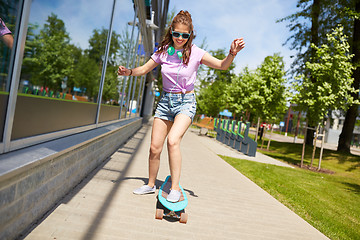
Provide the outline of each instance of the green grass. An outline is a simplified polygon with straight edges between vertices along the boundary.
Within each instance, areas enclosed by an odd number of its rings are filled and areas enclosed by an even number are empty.
[[[360,156],[349,154],[341,153],[332,150],[324,149],[323,152],[323,156],[321,164],[321,169],[325,170],[326,169],[335,172],[335,175],[343,176],[356,181],[360,184]],[[258,151],[269,156],[282,161],[295,165],[300,165],[301,162],[302,144],[286,143],[274,141],[271,141],[270,147],[269,151],[265,150],[267,145],[267,141],[264,142],[263,150],[258,149]],[[313,148],[312,146],[306,145],[305,152],[304,161],[304,165],[310,165]],[[314,157],[313,167],[318,167],[318,163],[320,155],[320,149],[318,145],[315,154],[315,159]],[[261,142],[258,140],[258,146],[261,146]]]
[[[360,157],[349,154],[342,154],[329,150],[324,150],[322,165],[323,169],[332,170],[332,174],[324,173],[297,168],[288,168],[222,156],[222,158],[293,211],[331,239],[360,239]],[[267,155],[282,161],[292,164],[300,164],[302,144],[283,143],[272,141],[270,151],[260,151]],[[311,157],[312,147],[307,146],[304,163],[309,164]],[[319,159],[319,148],[315,157]],[[314,162],[317,167],[317,161]]]

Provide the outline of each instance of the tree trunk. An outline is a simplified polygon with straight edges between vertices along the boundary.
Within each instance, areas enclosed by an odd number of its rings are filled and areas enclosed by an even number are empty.
[[[274,125],[273,127],[274,124],[271,125],[271,130],[270,135],[267,146],[267,150],[269,150],[272,137],[273,131],[273,129]]]
[[[313,138],[313,148],[312,157],[310,165],[310,167],[312,167],[314,158],[315,158],[316,147],[318,135],[319,128],[319,124],[316,129],[316,132]]]
[[[297,137],[299,133],[300,120],[301,116],[301,111],[299,111],[298,116],[296,128],[295,132],[294,143],[296,143]]]
[[[288,110],[288,111],[286,123],[285,135],[286,137],[289,129],[289,123],[291,112],[291,102]]]
[[[301,164],[300,166],[302,169],[304,160],[305,154],[305,150],[306,142],[305,140],[307,136],[307,131],[305,131],[304,135],[304,139],[303,144],[302,151]],[[308,119],[306,119],[305,130],[308,125]]]
[[[337,151],[350,153],[350,146],[357,115],[358,115],[358,106],[353,104],[346,113],[345,119],[341,133],[339,139]],[[353,39],[353,48],[352,46],[354,56],[353,59],[353,63],[356,68],[353,73],[354,82],[353,85],[356,90],[360,89],[359,88],[360,80],[360,66],[359,68],[360,60],[360,19],[356,19],[354,22]],[[355,9],[356,13],[360,14],[360,0],[356,0],[356,4]],[[353,94],[353,98],[358,98],[358,94]]]
[[[316,44],[314,45],[319,46],[319,25],[320,5],[320,1],[322,0],[314,0],[312,7],[311,17],[312,21],[311,32],[311,43]],[[313,142],[314,130],[310,129],[307,129],[306,145],[307,144],[311,146]],[[310,56],[313,60],[316,54],[316,50],[313,48],[311,48],[310,52]],[[315,84],[316,80],[313,76],[310,76],[311,81]],[[306,126],[311,128],[315,128],[315,126]],[[306,116],[309,118],[312,116]]]
[[[259,131],[260,121],[260,117],[258,117],[257,125],[256,129],[255,142],[257,142]]]
[[[350,107],[346,113],[345,119],[341,134],[340,135],[338,143],[337,151],[340,152],[350,153],[350,146],[352,138],[354,128],[357,115],[358,115],[357,105],[354,105]]]
[[[313,3],[311,13],[311,19],[312,23],[311,30],[311,43],[315,44],[317,47],[319,44],[319,25],[320,7],[320,1],[322,0],[314,0]],[[316,53],[316,49],[312,48],[311,49],[310,51],[311,57],[315,57]],[[312,81],[315,81],[314,77],[313,79],[312,77]]]
[[[267,131],[266,128],[264,128],[263,133],[261,147],[261,151],[263,148],[264,141],[265,139],[265,135]]]
[[[321,136],[322,137],[321,144],[320,156],[319,158],[318,169],[317,168],[318,172],[321,168],[321,166],[323,151],[323,146],[325,139],[324,140],[325,136],[325,128],[324,126]]]
[[[307,145],[311,145],[311,146],[313,145],[313,141],[314,133],[315,133],[314,126],[307,125],[308,129],[307,127],[306,132],[305,142]]]

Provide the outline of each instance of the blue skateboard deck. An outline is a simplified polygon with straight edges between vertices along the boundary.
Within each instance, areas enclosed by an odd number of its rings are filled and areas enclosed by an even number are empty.
[[[187,221],[188,216],[185,212],[184,210],[188,203],[188,200],[185,192],[181,185],[180,186],[181,192],[181,196],[179,201],[174,203],[167,201],[167,197],[170,192],[170,189],[172,184],[171,180],[171,176],[169,175],[164,182],[161,187],[158,194],[158,201],[156,213],[155,218],[160,220],[164,217],[168,217],[177,219],[182,223],[186,223]]]

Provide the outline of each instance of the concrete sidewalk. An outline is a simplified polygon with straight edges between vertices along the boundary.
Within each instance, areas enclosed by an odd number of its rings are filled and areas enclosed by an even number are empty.
[[[216,139],[205,136],[198,136],[198,141],[199,141],[210,151],[217,155],[221,155],[235,158],[239,158],[258,162],[280,166],[294,168],[294,167],[290,165],[270,157],[259,152],[256,152],[256,156],[254,157],[247,156],[240,152],[216,140]],[[192,128],[188,130],[192,132],[195,134],[199,135],[199,129],[194,129]]]
[[[325,236],[217,156],[218,152],[225,155],[236,155],[233,150],[215,141],[190,130],[185,134],[182,144],[183,166],[182,170],[181,183],[187,192],[189,200],[189,204],[185,211],[190,215],[187,225],[165,219],[161,221],[155,219],[156,201],[156,194],[141,196],[132,194],[132,190],[145,183],[148,173],[148,165],[147,161],[150,142],[151,126],[144,125],[130,140],[113,154],[110,159],[97,169],[69,194],[27,235],[24,239],[81,239],[85,240],[122,239],[261,239],[327,239]],[[158,179],[157,186],[161,184],[169,173],[166,147],[164,147]],[[260,160],[261,155],[257,155]]]

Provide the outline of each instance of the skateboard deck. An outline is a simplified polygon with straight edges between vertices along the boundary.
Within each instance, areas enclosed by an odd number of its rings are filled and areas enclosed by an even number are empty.
[[[173,203],[166,200],[167,197],[170,192],[170,189],[172,184],[171,180],[171,176],[169,175],[164,182],[161,187],[158,194],[158,201],[155,218],[160,220],[164,217],[169,217],[177,219],[182,223],[186,223],[187,221],[188,216],[184,209],[187,205],[188,204],[188,200],[184,190],[180,184],[181,194],[180,201]]]

